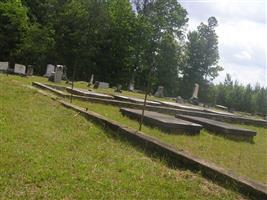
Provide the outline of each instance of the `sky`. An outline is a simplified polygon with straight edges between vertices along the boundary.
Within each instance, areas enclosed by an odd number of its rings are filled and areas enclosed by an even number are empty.
[[[260,83],[261,86],[267,86],[267,53],[266,49],[267,43],[267,30],[266,19],[267,15],[266,11],[267,7],[267,0],[178,0],[181,4],[188,12],[189,22],[188,30],[195,30],[201,22],[207,23],[208,18],[211,16],[215,16],[218,21],[218,27],[215,29],[218,36],[220,58],[219,65],[223,67],[224,69],[214,81],[216,83],[223,82],[227,72],[231,75],[233,80],[237,80],[244,85],[249,83],[255,86],[256,83]]]

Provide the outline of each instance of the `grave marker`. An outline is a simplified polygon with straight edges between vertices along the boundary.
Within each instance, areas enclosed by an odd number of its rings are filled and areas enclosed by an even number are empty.
[[[21,64],[15,64],[14,73],[19,74],[25,75],[26,70],[26,66]]]

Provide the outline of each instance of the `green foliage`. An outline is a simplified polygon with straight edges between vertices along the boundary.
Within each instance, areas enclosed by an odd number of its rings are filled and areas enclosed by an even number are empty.
[[[1,50],[0,55],[0,59],[7,60],[11,62],[13,62],[15,58],[20,52],[20,47],[23,42],[23,39],[27,33],[29,27],[29,23],[27,15],[27,10],[26,8],[22,6],[22,4],[20,0],[10,0],[8,1],[4,1],[0,2],[0,42],[0,48]]]
[[[222,83],[216,86],[212,86],[212,90],[216,92],[215,93],[213,100],[214,103],[224,105],[234,109],[238,111],[248,112],[253,114],[258,113],[265,115],[267,115],[267,88],[261,87],[258,85],[254,88],[249,84],[246,86],[241,85],[236,80],[234,84],[233,82],[230,75],[228,73],[223,84]]]
[[[218,73],[223,68],[217,65],[219,59],[218,42],[218,36],[216,35],[215,28],[217,25],[217,21],[215,17],[210,17],[208,20],[208,25],[202,23],[198,26],[197,30],[188,33],[188,40],[186,44],[186,53],[187,61],[182,69],[183,79],[183,93],[186,97],[190,97],[191,93],[194,83],[200,84],[201,88],[207,89],[209,83],[208,82],[213,80],[217,75],[218,77]],[[207,100],[202,97],[202,100]]]

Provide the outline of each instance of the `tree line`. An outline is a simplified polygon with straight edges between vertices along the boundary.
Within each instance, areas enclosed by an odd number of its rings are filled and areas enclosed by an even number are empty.
[[[181,96],[185,98],[190,98],[194,84],[198,83],[201,89],[200,94],[200,99],[205,102],[214,102],[228,105],[230,100],[221,100],[213,95],[215,90],[219,91],[222,86],[213,86],[212,81],[223,68],[218,65],[219,56],[218,45],[218,37],[215,30],[218,23],[215,17],[210,17],[207,21],[200,24],[196,30],[187,32],[188,20],[187,12],[177,0],[1,0],[0,5],[0,61],[9,61],[10,66],[19,63],[27,65],[34,65],[36,74],[44,75],[47,63],[54,64],[62,64],[67,66],[67,75],[70,79],[75,71],[75,79],[87,81],[93,73],[96,80],[109,82],[113,86],[120,84],[125,88],[134,80],[136,88],[144,90],[150,81],[153,92],[160,85],[164,86],[166,96]]]

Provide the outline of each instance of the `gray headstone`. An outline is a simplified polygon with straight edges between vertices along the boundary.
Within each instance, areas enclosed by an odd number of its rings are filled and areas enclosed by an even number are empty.
[[[184,103],[184,101],[182,97],[180,96],[179,95],[176,99],[176,103]]]
[[[195,85],[193,93],[191,99],[198,99],[199,85],[200,84],[195,83]]]
[[[134,90],[134,82],[130,82],[128,89],[128,90],[133,92]]]
[[[109,83],[96,81],[94,85],[94,88],[97,88],[95,89],[100,88],[109,88]]]
[[[158,86],[158,88],[154,95],[156,97],[164,97],[164,87],[162,86]]]
[[[94,74],[92,74],[90,80],[90,85],[93,85],[94,78]]]
[[[0,62],[0,71],[7,71],[8,69],[8,62]]]
[[[50,77],[52,72],[56,71],[55,70],[55,66],[51,64],[49,64],[47,65],[46,74],[43,76],[48,77]]]
[[[26,71],[26,66],[24,65],[19,64],[15,64],[14,73],[18,74],[22,74],[25,75]]]
[[[33,66],[32,65],[28,65],[27,67],[27,71],[26,75],[28,76],[32,76],[34,71]]]
[[[54,82],[60,82],[62,80],[63,74],[63,67],[64,69],[63,65],[57,65],[55,71]]]

